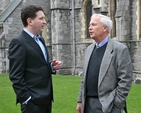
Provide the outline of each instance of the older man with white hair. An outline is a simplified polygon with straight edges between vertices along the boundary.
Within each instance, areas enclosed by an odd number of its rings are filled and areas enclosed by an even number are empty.
[[[88,47],[86,51],[84,62],[82,78],[80,90],[78,98],[78,103],[76,109],[77,109],[77,113],[121,113],[121,111],[125,108],[126,104],[126,98],[130,90],[132,82],[132,65],[129,53],[127,46],[112,39],[108,36],[108,35],[112,28],[112,22],[110,18],[104,15],[98,14],[94,14],[91,18],[89,26],[89,30],[90,36],[95,42],[89,46]]]

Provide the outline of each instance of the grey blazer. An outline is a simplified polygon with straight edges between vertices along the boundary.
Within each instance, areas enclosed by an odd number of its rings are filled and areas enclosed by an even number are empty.
[[[110,113],[113,106],[114,105],[115,105],[119,108],[123,109],[125,106],[125,101],[131,86],[132,82],[132,65],[128,49],[125,45],[109,38],[108,41],[106,49],[102,60],[99,73],[98,86],[98,93],[99,99],[102,105],[102,109],[104,113]],[[82,102],[82,111],[84,111],[85,100],[86,94],[86,81],[87,71],[89,60],[93,50],[95,43],[94,43],[89,46],[88,47],[86,51],[85,56],[84,62],[82,79],[78,99],[79,102]],[[95,59],[94,59],[92,60],[97,60]]]

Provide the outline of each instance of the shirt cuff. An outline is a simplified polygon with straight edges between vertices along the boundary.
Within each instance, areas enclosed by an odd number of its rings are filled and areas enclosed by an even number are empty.
[[[27,102],[31,99],[31,95],[26,101],[21,104],[27,104]]]
[[[53,69],[52,64],[51,62],[50,65],[50,66],[53,73],[56,73],[56,70]]]

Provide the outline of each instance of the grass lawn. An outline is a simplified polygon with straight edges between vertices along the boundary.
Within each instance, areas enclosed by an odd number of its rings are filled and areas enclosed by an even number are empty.
[[[53,75],[54,96],[54,101],[53,106],[52,113],[76,113],[76,107],[77,103],[76,103],[78,95],[78,91],[79,91],[81,77],[75,76],[54,75]],[[13,90],[11,85],[12,85],[9,79],[8,74],[0,74],[0,86],[1,84],[0,91],[0,113],[21,113],[20,111],[20,107],[19,103],[16,107],[15,102],[15,94]],[[133,84],[131,90],[127,99],[127,105],[129,113],[141,113],[141,85],[137,85]]]

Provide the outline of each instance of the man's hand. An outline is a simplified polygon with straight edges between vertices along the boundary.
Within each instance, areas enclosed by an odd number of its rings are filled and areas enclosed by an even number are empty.
[[[77,112],[78,113],[82,113],[82,103],[78,103],[76,108]]]
[[[59,70],[60,69],[62,64],[61,61],[54,60],[53,59],[52,64],[54,70]]]

